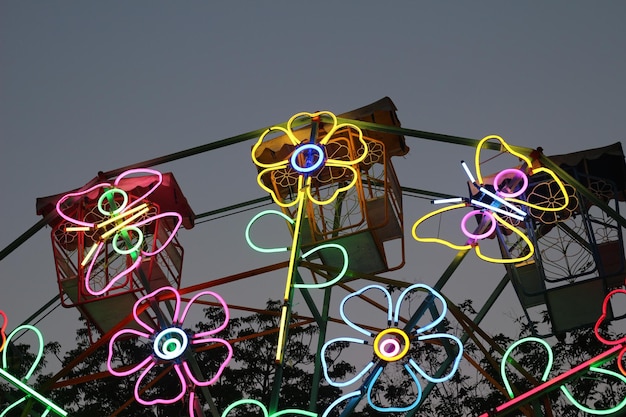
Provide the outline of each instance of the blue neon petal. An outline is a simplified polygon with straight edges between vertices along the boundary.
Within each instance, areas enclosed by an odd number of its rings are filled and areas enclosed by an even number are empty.
[[[430,382],[437,383],[444,382],[452,378],[458,369],[460,361],[462,357],[463,351],[463,346],[460,340],[455,336],[447,334],[441,333],[436,333],[434,334],[418,336],[418,340],[426,340],[440,338],[444,338],[451,339],[457,344],[458,350],[455,360],[453,361],[452,368],[448,375],[440,378],[436,378],[429,375],[424,371],[421,368],[413,359],[409,359],[409,363],[417,370],[420,375]]]
[[[355,324],[347,318],[344,309],[345,304],[347,300],[353,297],[358,296],[368,290],[373,289],[377,289],[382,291],[385,295],[387,300],[388,308],[388,322],[391,322],[392,314],[392,305],[391,296],[389,292],[383,287],[379,285],[370,285],[365,287],[358,291],[352,293],[347,296],[341,301],[340,306],[340,314],[345,323],[354,329],[368,336],[372,336],[371,332]]]
[[[417,387],[417,397],[413,403],[403,407],[380,407],[374,404],[371,399],[372,388],[382,372],[384,368],[379,368],[371,382],[368,387],[367,394],[368,400],[368,404],[375,410],[381,412],[403,412],[408,411],[413,409],[420,403],[422,396],[422,390],[419,382],[415,373],[411,370],[409,366],[405,364],[404,367],[407,371],[415,383]]]
[[[328,372],[328,366],[326,362],[326,357],[325,352],[327,348],[330,344],[344,341],[351,343],[365,344],[365,341],[360,339],[343,337],[332,339],[326,342],[323,346],[320,353],[322,362],[322,366],[325,377],[329,384],[336,387],[344,387],[350,385],[355,382],[359,379],[367,372],[373,367],[374,363],[371,361],[365,366],[363,370],[353,377],[347,381],[341,382],[336,382],[329,377]]]

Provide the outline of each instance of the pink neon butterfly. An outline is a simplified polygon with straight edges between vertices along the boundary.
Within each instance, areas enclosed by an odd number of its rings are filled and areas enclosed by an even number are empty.
[[[58,214],[73,225],[65,228],[65,232],[85,232],[93,242],[81,262],[81,269],[87,267],[84,277],[84,284],[87,291],[94,296],[100,296],[110,290],[129,273],[138,269],[144,259],[160,253],[172,240],[182,223],[182,216],[175,212],[167,212],[153,215],[155,207],[147,198],[162,184],[162,173],[151,169],[131,169],[120,174],[113,183],[103,182],[83,191],[66,194],[55,204]],[[169,219],[174,225],[170,235],[159,247],[145,248],[144,232],[156,219]],[[106,282],[94,288],[93,276],[95,266],[107,261],[110,255],[117,255],[126,259],[125,269],[116,273],[111,277],[105,277]],[[139,173],[149,174],[150,183],[155,182],[142,196],[134,197],[120,187],[120,182],[130,176]],[[71,211],[77,203],[97,199],[96,209],[81,219],[71,217],[66,211]]]

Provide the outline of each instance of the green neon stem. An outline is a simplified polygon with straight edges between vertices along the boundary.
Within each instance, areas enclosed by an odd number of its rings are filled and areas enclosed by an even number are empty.
[[[582,411],[589,414],[598,415],[606,415],[613,414],[619,411],[626,406],[626,397],[618,404],[614,407],[602,410],[592,409],[578,402],[573,396],[570,392],[568,388],[561,384],[560,388],[563,393],[568,399],[572,404]],[[592,365],[589,368],[590,372],[595,372],[604,374],[612,376],[620,380],[626,385],[626,377],[620,373],[618,373]]]
[[[52,402],[7,372],[3,369],[0,368],[0,376],[1,376],[16,387],[28,395],[31,396],[51,410],[55,413],[61,416],[67,416],[68,413]],[[0,417],[3,417],[9,409],[8,409],[0,415]]]
[[[545,349],[548,355],[548,362],[541,378],[542,383],[546,381],[552,368],[554,359],[552,350],[549,344],[542,339],[535,337],[526,337],[528,338],[521,339],[515,342],[507,349],[502,358],[501,363],[501,375],[510,398],[515,398],[509,381],[506,375],[506,365],[509,360],[511,352],[518,346],[524,343],[531,342],[535,342],[541,344]]]
[[[299,202],[294,227],[293,236],[284,295],[283,299],[284,303],[281,315],[280,326],[278,338],[278,343],[276,355],[276,362],[282,365],[286,343],[288,328],[288,316],[290,316],[291,304],[291,300],[293,292],[293,281],[294,273],[297,267],[297,259],[299,250],[300,232],[303,214],[306,203],[306,193],[302,190],[298,190],[298,198]],[[310,179],[308,179],[304,189],[310,186]]]

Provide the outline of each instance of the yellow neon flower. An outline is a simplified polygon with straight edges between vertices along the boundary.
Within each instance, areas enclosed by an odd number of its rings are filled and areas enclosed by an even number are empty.
[[[532,159],[515,151],[499,136],[492,135],[484,138],[478,144],[475,156],[476,179],[463,162],[463,166],[472,184],[478,191],[469,198],[457,198],[433,201],[433,203],[456,203],[433,211],[417,220],[412,229],[413,237],[418,241],[442,244],[456,250],[469,250],[473,247],[478,257],[488,262],[501,263],[517,263],[528,259],[534,255],[534,245],[524,232],[515,225],[525,222],[531,209],[535,218],[537,212],[557,212],[569,207],[569,196],[564,184],[552,170],[534,164]],[[445,239],[419,236],[417,230],[426,220],[453,210],[467,208],[473,209],[466,214],[461,222],[461,229],[468,240],[460,245]],[[493,177],[493,185],[487,184],[481,171],[480,154],[486,142],[493,139],[500,141],[501,150],[518,158],[523,162],[522,167],[502,170]],[[496,258],[488,256],[481,252],[480,241],[492,237],[498,225],[504,234],[515,234],[526,247],[520,256],[509,258]],[[523,198],[531,176],[539,174],[550,177],[558,187],[558,194],[540,204],[534,204]],[[471,218],[481,216],[478,228],[471,233],[467,228],[467,221]]]
[[[336,116],[328,110],[314,113],[302,112],[291,117],[284,128],[279,126],[271,127],[264,132],[252,149],[252,161],[262,169],[257,178],[260,187],[270,193],[274,201],[281,207],[290,207],[296,205],[305,198],[319,205],[325,205],[336,199],[339,194],[354,186],[358,179],[358,169],[354,167],[367,157],[368,147],[361,130],[357,126],[347,123],[338,124]],[[285,158],[277,162],[269,163],[259,160],[258,151],[268,134],[278,132],[284,133],[291,148]],[[322,184],[340,184],[329,197],[321,198],[313,194],[311,187],[313,181]],[[308,118],[312,123],[311,138],[299,138],[293,124]],[[284,189],[291,188],[296,194],[295,198],[285,199],[276,188],[271,188],[262,181],[269,174],[273,182]],[[357,136],[360,148],[356,149],[351,139],[342,137],[333,137],[339,129],[352,129]],[[323,120],[324,136],[318,140],[317,127]],[[333,123],[329,129],[328,118]]]

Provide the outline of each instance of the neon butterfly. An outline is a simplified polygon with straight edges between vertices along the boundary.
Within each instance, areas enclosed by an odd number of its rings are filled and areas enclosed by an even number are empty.
[[[87,232],[93,234],[93,243],[82,260],[81,267],[88,265],[84,278],[85,289],[94,296],[103,295],[129,273],[139,268],[143,259],[159,254],[172,240],[182,223],[182,217],[179,213],[171,212],[150,215],[151,210],[154,211],[151,203],[144,200],[157,189],[162,182],[162,173],[149,169],[131,169],[120,174],[113,183],[103,182],[83,191],[64,195],[56,204],[56,210],[62,218],[76,226],[65,227],[65,232]],[[131,260],[131,265],[111,278],[99,289],[93,288],[91,281],[93,270],[109,240],[113,251],[122,256],[129,256]],[[169,237],[156,250],[144,250],[145,243],[143,227],[160,218],[171,218],[175,225]],[[94,194],[98,195],[96,216],[102,221],[94,222],[73,218],[63,212],[73,206],[64,207],[64,203],[69,201],[74,202],[81,197],[87,198]],[[145,173],[156,176],[157,180],[147,192],[139,197],[132,199],[127,192],[118,187],[124,178],[136,173]]]
[[[476,192],[468,198],[459,197],[432,201],[436,204],[453,203],[453,205],[432,211],[416,221],[412,229],[413,236],[417,241],[424,242],[439,243],[457,250],[468,250],[473,247],[478,257],[488,262],[501,263],[517,263],[528,259],[534,255],[534,245],[525,233],[519,230],[511,221],[525,222],[528,214],[523,208],[529,208],[540,211],[556,212],[566,208],[569,203],[569,197],[564,185],[552,170],[534,165],[532,159],[513,150],[500,136],[493,135],[483,138],[478,144],[475,156],[475,164],[476,178],[463,161],[462,166]],[[436,237],[422,237],[417,234],[418,227],[428,219],[452,210],[459,209],[469,207],[473,209],[462,217],[460,228],[467,240],[464,244],[458,244]],[[487,184],[481,171],[480,154],[485,143],[493,139],[498,140],[504,150],[524,162],[520,168],[503,169],[493,177],[493,185]],[[481,241],[492,236],[499,224],[507,234],[514,233],[526,244],[526,249],[520,256],[508,258],[493,258],[482,253],[480,247]],[[529,177],[534,175],[547,175],[555,181],[561,191],[556,201],[546,201],[544,205],[533,204],[523,199],[523,195],[529,185]],[[479,226],[473,231],[468,230],[468,222],[473,217],[480,217]]]

